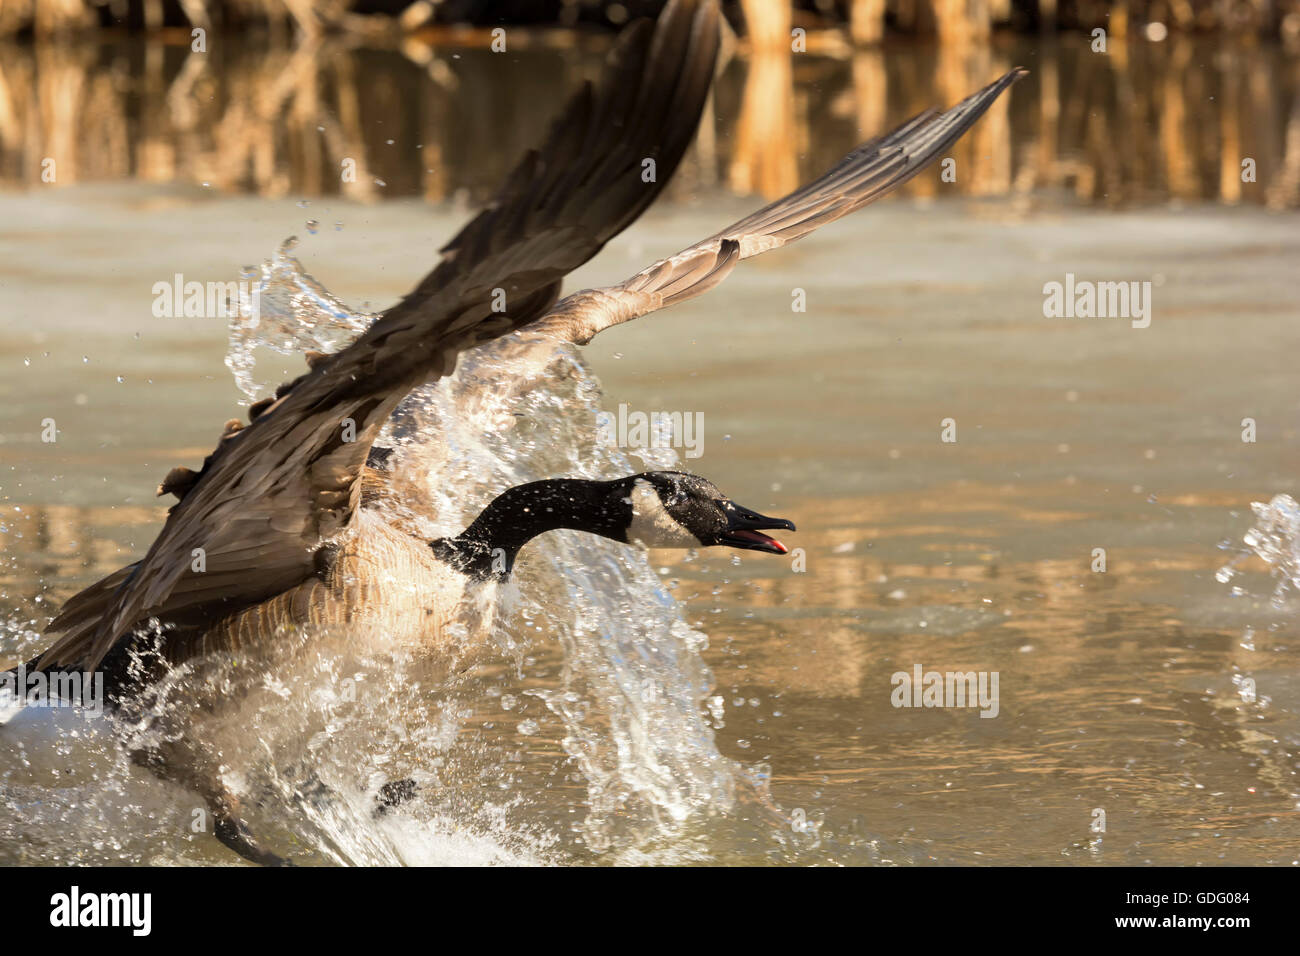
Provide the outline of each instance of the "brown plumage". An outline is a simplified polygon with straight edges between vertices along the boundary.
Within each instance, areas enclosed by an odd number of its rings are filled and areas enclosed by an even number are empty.
[[[524,155],[493,201],[443,248],[441,261],[423,281],[346,349],[319,360],[309,372],[290,384],[243,429],[224,438],[195,479],[170,483],[183,496],[145,557],[125,573],[117,572],[111,594],[97,584],[71,600],[49,630],[62,633],[38,665],[95,668],[120,638],[151,616],[162,620],[219,617],[293,589],[314,575],[313,550],[349,525],[361,501],[360,479],[369,448],[393,409],[414,386],[449,373],[460,351],[534,321],[556,301],[562,277],[586,261],[649,206],[671,176],[695,131],[713,75],[719,38],[717,6],[712,0],[673,0],[656,24],[634,23],[619,40],[597,91],[588,83],[570,102],[541,147]],[[658,175],[648,182],[640,175],[646,158],[655,160]],[[491,309],[498,290],[505,290],[506,312]],[[196,549],[202,549],[204,571],[191,570]]]
[[[695,129],[713,73],[718,41],[718,13],[712,0],[673,0],[655,28],[634,24],[621,39],[597,93],[588,85],[573,99],[541,148],[525,155],[494,200],[447,245],[435,270],[348,347],[332,355],[311,354],[310,371],[251,409],[249,426],[228,429],[200,473],[174,468],[159,489],[181,497],[145,558],[76,595],[49,627],[61,635],[38,664],[95,668],[122,637],[151,616],[179,626],[165,655],[176,660],[201,651],[270,639],[284,623],[370,627],[373,613],[394,614],[400,635],[456,605],[425,543],[358,516],[378,495],[383,475],[366,463],[373,441],[399,401],[417,384],[449,373],[462,349],[519,329],[518,352],[541,367],[557,342],[585,343],[603,329],[701,294],[719,283],[740,260],[784,245],[872,201],[915,175],[959,138],[1024,71],[1015,69],[946,112],[929,111],[855,150],[822,177],[703,241],[609,288],[578,292],[556,303],[560,281],[641,213],[676,167]],[[411,577],[400,598],[374,611],[370,573],[384,566]],[[344,543],[329,574],[321,574],[321,547],[340,534]],[[656,182],[643,182],[640,163],[651,156],[659,164]],[[494,314],[490,304],[496,289],[505,289],[508,311]],[[202,552],[205,570],[191,571],[191,556]]]
[[[174,662],[214,653],[242,658],[263,653],[268,637],[305,628],[311,634],[333,633],[345,638],[352,650],[437,647],[444,641],[448,623],[476,610],[473,604],[463,604],[469,580],[435,558],[429,546],[388,524],[377,511],[363,510],[335,549],[318,549],[315,573],[299,584],[271,598],[224,617],[211,626],[179,631],[164,644],[164,656]]]
[[[509,391],[546,366],[558,342],[585,343],[603,329],[701,294],[721,282],[739,261],[793,241],[879,197],[920,171],[969,128],[1022,71],[1013,71],[945,113],[928,112],[854,151],[824,176],[711,237],[609,288],[580,291],[557,303],[561,280],[637,217],[661,191],[692,138],[711,82],[718,46],[718,15],[715,0],[671,0],[654,29],[644,23],[628,28],[613,53],[598,91],[585,86],[555,123],[542,147],[525,155],[494,199],[445,247],[435,269],[348,347],[331,355],[307,353],[308,372],[250,408],[248,426],[230,420],[201,470],[172,468],[157,490],[179,499],[146,556],[73,596],[48,628],[59,636],[36,665],[108,670],[114,694],[128,693],[152,675],[130,667],[133,633],[151,617],[167,625],[156,650],[163,661],[179,662],[206,655],[274,666],[288,656],[321,649],[331,636],[353,649],[441,645],[454,622],[457,634],[476,633],[488,606],[470,599],[472,565],[443,539],[440,551],[389,524],[379,503],[385,492],[387,450],[371,446],[397,404],[418,384],[450,373],[461,350],[521,330],[507,346],[515,382],[483,381],[483,390]],[[255,843],[241,820],[239,799],[221,782],[221,748],[205,754],[202,735],[177,732],[158,751],[143,753],[155,771],[197,788],[213,809],[216,836],[250,861],[284,862]],[[184,702],[197,711],[226,702],[223,682],[198,682]],[[640,175],[645,159],[655,159],[658,175],[648,183]],[[794,524],[749,513],[769,528]],[[504,314],[491,310],[502,289],[507,299]]]
[[[582,345],[606,328],[703,294],[718,285],[739,261],[781,247],[862,207],[914,177],[960,138],[1004,91],[1028,72],[1018,67],[946,111],[927,110],[896,129],[859,146],[821,177],[685,250],[660,261],[615,286],[578,291],[560,302],[525,331]]]

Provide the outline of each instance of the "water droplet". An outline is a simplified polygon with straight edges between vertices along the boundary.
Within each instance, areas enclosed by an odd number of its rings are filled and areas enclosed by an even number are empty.
[[[343,228],[343,221],[334,221],[334,227],[335,231],[341,231]]]
[[[375,178],[373,181],[376,186],[382,187],[386,187],[386,182],[379,178]]]
[[[319,221],[314,219],[310,219],[305,222],[305,227],[310,234],[314,235],[317,233],[319,226]]]

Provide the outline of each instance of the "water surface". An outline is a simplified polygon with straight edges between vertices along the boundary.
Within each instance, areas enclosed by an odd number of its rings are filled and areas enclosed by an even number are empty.
[[[1295,599],[1255,556],[1216,579],[1257,519],[1250,504],[1297,492],[1296,303],[1292,278],[1300,237],[1274,168],[1266,194],[1222,204],[1219,177],[1171,178],[1126,154],[1089,190],[1025,177],[1027,147],[1043,145],[1041,70],[962,147],[958,163],[990,162],[951,193],[930,173],[908,192],[739,269],[710,296],[604,334],[578,358],[564,357],[536,389],[468,423],[449,385],[420,397],[407,459],[413,519],[432,534],[460,527],[500,486],[544,474],[618,474],[673,462],[593,444],[598,409],[702,413],[703,456],[683,462],[750,507],[796,520],[795,555],[640,553],[566,532],[529,547],[494,643],[449,683],[424,681],[403,662],[361,662],[386,702],[355,707],[335,699],[339,679],[323,662],[266,715],[244,767],[259,826],[303,862],[1294,864],[1300,839],[1300,672]],[[272,189],[230,177],[207,189],[185,168],[160,177],[133,166],[0,196],[0,397],[0,647],[32,653],[53,608],[85,584],[144,553],[164,515],[151,490],[172,465],[197,465],[244,396],[222,363],[231,347],[225,321],[153,317],[151,285],[172,276],[230,280],[298,234],[301,264],[349,307],[376,311],[408,289],[465,215],[458,191],[477,192],[500,157],[468,140],[480,165],[445,163],[433,206],[414,180],[383,203],[301,179],[300,164],[271,151]],[[70,714],[26,713],[0,729],[0,858],[8,862],[232,862],[231,854],[189,826],[197,797],[129,765],[100,725]],[[890,54],[880,109],[846,85],[861,61],[798,65],[798,177],[810,174],[851,144],[859,124],[958,96],[1031,50],[977,56],[946,88],[931,53]],[[743,215],[756,201],[735,195],[745,136],[737,132],[700,147],[672,195],[574,277],[570,289],[616,280]],[[1065,277],[1152,282],[1152,320],[1044,318],[1043,284]],[[892,673],[927,669],[999,672],[999,714],[891,706]],[[1154,119],[1129,118],[1167,151],[1172,133],[1203,121],[1199,108],[1169,120],[1169,105],[1202,82],[1163,50],[1108,69],[1121,88],[1153,90],[1147,74],[1170,75]],[[1295,73],[1219,50],[1220,77],[1264,69],[1275,105],[1250,135],[1284,144]],[[384,779],[419,777],[422,796],[403,813],[376,819],[372,796]],[[297,357],[261,352],[255,377],[270,385],[301,370]],[[723,132],[744,105],[735,77],[714,106]],[[572,80],[538,52],[537,74],[562,90]],[[1068,51],[1054,61],[1060,74],[1095,68]],[[1115,104],[1103,96],[1084,111],[1116,124]],[[58,421],[58,443],[39,440],[44,418]],[[437,130],[472,128],[467,117],[449,114]],[[1078,169],[1106,170],[1099,152]],[[393,149],[411,157],[409,130]]]

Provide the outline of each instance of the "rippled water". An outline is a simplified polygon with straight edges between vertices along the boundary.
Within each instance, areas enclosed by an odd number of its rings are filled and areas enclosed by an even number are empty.
[[[944,316],[973,286],[908,293],[914,308],[880,316],[860,346],[851,286],[819,280],[831,325],[773,355],[752,355],[727,329],[733,308],[764,324],[762,299],[808,267],[795,249],[788,261],[735,281],[728,304],[632,327],[589,351],[616,384],[605,389],[576,353],[559,353],[541,374],[515,375],[525,357],[511,341],[467,355],[455,377],[413,395],[384,439],[397,447],[393,519],[429,536],[459,530],[493,493],[518,482],[559,474],[605,477],[672,464],[672,449],[650,451],[648,463],[597,441],[596,412],[625,400],[642,409],[706,408],[705,458],[691,464],[751,507],[796,518],[806,569],[767,555],[644,553],[572,532],[549,535],[526,548],[487,647],[461,650],[450,675],[417,658],[322,654],[260,686],[226,722],[205,725],[204,738],[223,748],[222,779],[248,795],[255,833],[301,862],[1253,862],[1291,863],[1297,838],[1300,659],[1294,645],[1295,505],[1285,494],[1250,505],[1252,490],[1290,486],[1289,431],[1241,456],[1235,421],[1222,439],[1196,425],[1211,408],[1250,406],[1261,419],[1279,423],[1292,398],[1268,386],[1277,351],[1243,350],[1256,378],[1232,376],[1233,354],[1176,418],[1160,418],[1178,367],[1130,391],[1121,360],[1051,375],[1052,398],[1033,381],[1049,357],[1005,352],[1012,335],[1050,335]],[[11,861],[231,861],[233,856],[193,827],[197,796],[131,765],[104,724],[61,712],[25,712],[0,729],[0,858]],[[146,547],[159,511],[131,503],[145,475],[202,455],[203,446],[151,452],[147,432],[94,448],[71,437],[57,464],[40,465],[22,431],[8,430],[3,574],[7,646],[31,654],[50,606]],[[226,353],[250,400],[298,369],[300,348],[337,345],[366,322],[303,272],[286,250],[252,272],[266,281],[259,328],[235,326]],[[999,671],[1001,714],[893,708],[889,675],[915,666]],[[81,405],[30,377],[29,413],[61,400],[67,427],[124,395],[111,367],[102,378],[72,371],[94,397]],[[978,439],[952,469],[930,443],[956,389]],[[879,209],[824,266],[828,278],[845,275],[835,257],[899,232],[904,207]],[[997,230],[954,209],[932,223],[911,217],[909,244],[933,245],[937,230]],[[418,781],[419,796],[397,812],[376,815],[375,793],[387,781]],[[1270,285],[1253,285],[1250,325],[1261,344],[1271,336]],[[77,459],[117,479],[125,499],[76,485]],[[1076,326],[1076,349],[1101,350],[1114,329]],[[187,432],[181,400],[151,413],[177,435]],[[1045,397],[1008,419],[1008,400],[1030,388]],[[190,441],[204,441],[221,412],[206,407]],[[150,412],[147,384],[130,413],[117,420],[137,424]],[[1259,242],[1270,226],[1263,219],[1227,242]],[[911,400],[882,399],[905,368]],[[1021,284],[1015,272],[982,280],[999,293]],[[1071,243],[1091,242],[1088,221],[1070,218]],[[992,382],[981,370],[1000,355],[1011,371]],[[914,345],[900,344],[918,320],[935,328]],[[1178,354],[1171,321],[1152,330]],[[613,258],[648,256],[636,237]],[[1108,549],[1107,572],[1093,572],[1095,546]],[[821,411],[816,434],[807,433],[805,404]],[[773,390],[746,387],[758,367]],[[1105,833],[1090,830],[1097,808],[1107,813]],[[990,252],[962,267],[986,274]],[[636,368],[671,370],[648,380]],[[55,338],[55,355],[78,346]]]
[[[1281,52],[1138,45],[1110,59],[1019,42],[1013,52],[858,51],[851,58],[732,63],[719,81],[715,120],[662,202],[568,286],[614,282],[734,220],[757,204],[719,188],[779,193],[882,126],[1024,61],[1034,73],[959,146],[956,190],[920,176],[904,194],[741,268],[710,296],[608,333],[543,365],[515,342],[477,350],[449,380],[412,396],[383,440],[397,448],[388,518],[428,537],[460,530],[496,492],[521,481],[564,474],[606,477],[675,464],[673,448],[637,456],[598,441],[598,410],[702,414],[702,458],[684,461],[749,507],[795,520],[794,555],[641,552],[564,531],[530,544],[483,644],[464,638],[451,661],[351,652],[332,643],[252,686],[226,673],[241,702],[193,732],[267,844],[303,863],[1296,863],[1300,836],[1300,691],[1295,262],[1300,250],[1295,204],[1295,78]],[[485,189],[537,130],[542,113],[513,94],[528,70],[551,101],[570,83],[568,58],[524,59],[498,74],[491,54],[466,55],[459,71],[415,71],[395,53],[321,51],[216,62],[144,57],[157,78],[142,93],[109,83],[112,57],[41,61],[32,89],[85,89],[108,107],[63,101],[44,136],[115,144],[61,160],[61,185],[0,197],[0,659],[36,653],[53,610],[77,590],[145,552],[164,515],[150,491],[174,464],[198,465],[232,411],[302,370],[300,350],[337,348],[412,284],[465,216],[459,202],[374,201],[384,196],[452,197]],[[126,726],[43,709],[0,725],[0,862],[238,862],[197,825],[198,794],[131,764],[116,740],[164,733],[165,721]],[[1153,324],[1044,318],[1042,286],[1065,276],[1152,282]],[[265,282],[260,327],[151,315],[154,282],[185,278]],[[915,668],[998,672],[999,714],[893,707],[891,676]],[[204,106],[239,142],[197,138],[178,88],[230,88]],[[358,109],[303,109],[322,74],[363,92]],[[30,180],[26,139],[0,134],[11,188]],[[324,175],[342,155],[368,157],[355,196]],[[379,787],[410,777],[419,794],[396,812],[376,813]],[[25,49],[7,73],[20,113],[49,99],[24,94]],[[794,83],[794,107],[781,116],[763,107],[769,83]],[[241,91],[267,87],[284,95],[241,120]],[[201,676],[182,672],[169,692],[181,711]],[[1240,154],[1259,160],[1259,189],[1239,182]],[[508,101],[502,129],[470,121]],[[58,443],[40,441],[44,419],[58,420]],[[243,273],[296,232],[302,241]],[[807,313],[791,313],[792,289],[807,293]],[[949,418],[960,440],[939,440]]]

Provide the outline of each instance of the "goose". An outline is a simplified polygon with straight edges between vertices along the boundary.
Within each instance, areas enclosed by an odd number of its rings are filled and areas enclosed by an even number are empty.
[[[444,247],[433,270],[340,352],[307,355],[308,371],[249,408],[249,424],[232,420],[199,471],[176,467],[157,489],[178,499],[145,556],[74,595],[46,628],[54,643],[26,667],[104,672],[112,704],[123,707],[172,664],[209,657],[261,655],[268,668],[286,632],[340,625],[354,641],[408,642],[435,648],[450,621],[469,612],[468,594],[508,579],[521,548],[539,534],[566,527],[634,545],[675,548],[724,547],[783,555],[787,547],[764,532],[795,529],[793,522],[744,509],[702,476],[660,470],[603,481],[559,477],[512,487],[491,501],[462,533],[425,541],[391,524],[376,503],[386,486],[385,451],[374,443],[398,404],[413,388],[450,374],[461,352],[508,335],[517,390],[563,346],[584,344],[606,329],[701,295],[718,285],[741,260],[778,248],[863,206],[912,178],[958,139],[1025,70],[1014,69],[946,111],[929,110],[855,149],[821,177],[709,237],[613,286],[560,296],[561,281],[640,215],[663,189],[694,135],[714,73],[720,39],[717,0],[671,0],[655,23],[637,21],[620,35],[598,84],[585,84],[566,106],[539,147],[526,153],[488,204]],[[217,839],[250,862],[285,862],[259,844],[242,819],[238,799],[211,770],[176,776],[197,788],[212,809]],[[159,775],[177,774],[193,751],[180,745],[142,757]],[[641,175],[651,159],[658,175]]]

